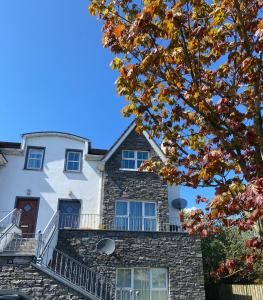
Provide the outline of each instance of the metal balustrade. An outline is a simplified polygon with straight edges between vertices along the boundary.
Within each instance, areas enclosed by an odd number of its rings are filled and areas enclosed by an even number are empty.
[[[57,249],[48,246],[45,250],[45,252],[41,261],[40,266],[45,268],[49,270],[54,276],[66,283],[73,288],[92,299],[110,300],[115,298],[113,285],[107,280],[93,270],[89,268],[85,265],[76,260]]]
[[[47,225],[43,231],[42,236],[42,240],[45,244],[47,242],[52,234],[53,231],[58,228],[59,214],[59,213],[60,212],[56,211],[51,218]]]
[[[36,242],[36,237],[37,235],[31,233],[29,234],[23,234],[23,236],[15,232],[11,232],[13,233],[6,233],[2,236],[0,248],[0,252],[5,252],[3,253],[9,254],[30,255],[34,256],[35,255],[37,240]]]
[[[143,289],[139,289],[119,288],[117,286],[116,291],[116,300],[140,300],[144,299],[151,300],[167,300],[168,298],[168,290],[166,289],[151,289],[147,288]]]
[[[3,232],[11,226],[13,225],[18,226],[19,226],[21,215],[22,211],[18,209],[15,209],[10,212],[4,217],[0,220],[0,233]]]
[[[161,221],[156,218],[139,217],[123,216],[118,216],[110,218],[101,215],[91,214],[63,214],[65,213],[59,215],[59,229],[83,229],[106,230],[136,231],[162,232],[185,232],[180,225],[176,225],[178,221],[175,219],[170,219],[170,222]]]

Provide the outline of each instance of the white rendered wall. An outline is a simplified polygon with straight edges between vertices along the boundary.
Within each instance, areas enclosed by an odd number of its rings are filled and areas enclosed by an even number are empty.
[[[172,200],[173,200],[180,197],[180,193],[179,186],[172,185],[174,186],[168,185],[168,199],[169,211],[170,223],[175,225],[179,225],[180,223],[180,219],[179,212],[181,212],[177,209],[173,208],[171,204]]]
[[[0,211],[9,211],[14,208],[16,197],[28,197],[27,191],[31,190],[29,197],[39,197],[40,199],[37,223],[37,230],[43,230],[53,213],[57,210],[58,204],[58,199],[77,199],[81,200],[81,214],[99,214],[100,204],[101,174],[97,166],[99,161],[89,161],[85,160],[85,143],[77,140],[59,136],[51,136],[29,137],[25,140],[26,146],[37,146],[46,147],[44,161],[43,170],[39,171],[24,170],[26,147],[22,153],[17,150],[12,150],[12,156],[11,152],[5,151],[5,156],[8,161],[7,165],[0,168]],[[76,149],[83,150],[82,173],[64,172],[65,149]]]

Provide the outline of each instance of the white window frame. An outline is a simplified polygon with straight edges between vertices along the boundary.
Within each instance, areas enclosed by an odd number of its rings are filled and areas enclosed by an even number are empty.
[[[45,153],[45,148],[42,147],[28,146],[27,151],[26,160],[25,169],[30,170],[42,170],[43,166],[44,155]],[[36,161],[40,160],[35,158],[30,158],[31,151],[41,151],[42,157],[41,155],[40,167],[30,167],[29,165],[29,161]]]
[[[130,203],[135,202],[143,203],[142,204],[142,217],[141,215],[142,221],[142,227],[141,231],[146,231],[144,227],[144,221],[145,219],[150,220],[155,220],[156,224],[156,227],[154,231],[157,231],[157,225],[158,227],[157,218],[157,203],[153,201],[149,201],[131,200],[118,200],[117,199],[116,204],[119,202],[123,202],[127,203],[127,215],[117,215],[117,205],[115,205],[115,218],[119,217],[120,218],[128,218],[128,227],[127,231],[132,231],[130,228],[130,220],[129,218],[133,216],[130,215]],[[148,204],[154,204],[155,206],[155,215],[153,216],[146,216],[145,213],[145,206],[146,202]]]
[[[66,149],[66,153],[65,170],[67,172],[75,172],[77,173],[81,172],[82,162],[82,152],[81,150],[73,149]],[[79,164],[78,170],[74,170],[68,169],[68,163],[70,162],[74,162],[74,163],[78,162]],[[69,154],[71,153],[75,153],[79,154],[79,161],[71,160],[69,160]]]
[[[135,161],[135,168],[125,168],[121,167],[120,169],[122,170],[137,171],[138,171],[139,168],[137,166],[138,161],[140,161],[144,162],[145,160],[143,160],[137,158],[138,152],[142,153],[146,153],[148,154],[148,158],[146,159],[147,160],[149,160],[150,154],[150,152],[149,151],[139,150],[122,150],[122,161],[125,160],[130,160]],[[134,158],[126,158],[124,157],[124,153],[125,151],[130,152],[134,152]]]
[[[122,267],[124,268],[117,268],[116,271],[116,291],[120,290],[127,291],[133,291],[133,292],[130,299],[132,300],[136,300],[135,292],[136,290],[134,287],[134,273],[135,269],[144,269],[149,270],[150,274],[149,279],[150,295],[150,299],[148,300],[152,300],[152,292],[155,291],[166,291],[167,293],[167,300],[169,299],[169,278],[168,274],[169,272],[168,268],[156,267],[157,268],[142,267],[126,268]],[[152,285],[152,270],[156,270],[154,269],[162,269],[166,271],[166,287],[164,288],[154,288]],[[117,280],[118,276],[118,270],[131,270],[131,285],[132,286],[128,287],[119,288],[117,284],[118,284]],[[117,299],[117,292],[116,295],[115,299]]]

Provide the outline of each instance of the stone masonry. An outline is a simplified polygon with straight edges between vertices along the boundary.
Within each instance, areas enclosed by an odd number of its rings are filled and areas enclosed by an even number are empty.
[[[151,159],[152,158],[160,159],[159,158],[147,140],[144,135],[137,134],[135,130],[133,130],[106,163],[105,167],[104,186],[103,211],[102,210],[104,221],[110,222],[114,219],[115,211],[115,204],[116,200],[128,200],[151,201],[156,201],[158,220],[163,223],[168,223],[168,195],[167,184],[157,175],[151,172],[142,172],[121,170],[122,150],[134,150],[149,151]]]
[[[117,231],[89,230],[61,230],[59,237],[59,241],[58,248],[70,255],[74,257],[108,278],[115,284],[116,272],[116,268],[127,267],[162,267],[168,269],[169,275],[170,300],[205,300],[201,247],[200,240],[185,233],[145,232]],[[105,238],[115,239],[116,247],[115,253],[111,256],[101,255],[96,251],[96,246],[99,241]]]
[[[14,291],[23,295],[28,299],[33,300],[72,300],[85,299],[82,295],[68,288],[64,285],[45,274],[28,263],[29,264],[0,265],[0,290],[10,290]]]

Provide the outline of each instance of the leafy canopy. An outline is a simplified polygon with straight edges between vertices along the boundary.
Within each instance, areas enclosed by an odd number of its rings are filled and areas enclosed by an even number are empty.
[[[263,67],[263,9],[261,0],[141,0],[92,0],[89,10],[92,15],[97,15],[103,23],[103,46],[109,48],[116,56],[112,62],[112,68],[120,72],[116,83],[118,94],[126,98],[127,104],[123,111],[125,116],[135,115],[138,131],[147,130],[151,137],[162,138],[168,160],[165,164],[155,161],[148,162],[144,167],[159,174],[170,183],[185,185],[195,188],[199,186],[215,186],[216,193],[213,199],[198,197],[197,201],[207,202],[206,211],[199,209],[192,212],[184,223],[191,233],[199,233],[203,236],[218,232],[222,226],[235,227],[242,231],[251,230],[263,215],[263,131],[262,127]],[[255,237],[246,243],[251,249],[251,261],[256,260],[256,256],[252,249],[262,245],[262,222],[260,226],[261,238]],[[232,264],[227,270],[233,271]]]

